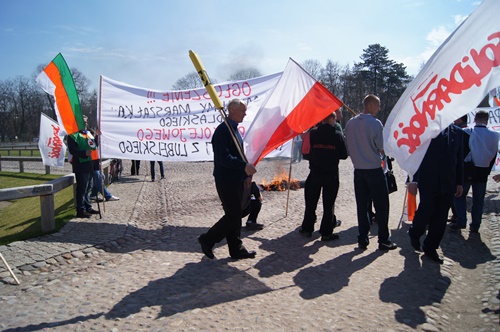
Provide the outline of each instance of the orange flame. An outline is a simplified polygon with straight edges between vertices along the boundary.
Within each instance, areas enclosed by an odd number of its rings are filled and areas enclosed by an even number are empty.
[[[281,172],[276,174],[271,182],[269,184],[264,178],[261,185],[264,190],[269,191],[284,191],[288,189],[288,174],[280,167],[277,172]],[[294,179],[290,179],[290,189],[296,190],[300,188],[300,184],[298,180]]]

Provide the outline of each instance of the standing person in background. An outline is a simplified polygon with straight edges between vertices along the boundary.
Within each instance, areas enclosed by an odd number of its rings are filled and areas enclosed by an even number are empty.
[[[443,259],[438,255],[437,250],[445,232],[449,209],[453,202],[453,197],[458,197],[462,195],[463,171],[463,131],[452,123],[432,140],[418,169],[413,177],[413,181],[407,184],[408,193],[416,195],[418,189],[420,201],[408,233],[412,247],[418,251],[423,250],[426,256],[440,264],[444,263]],[[420,237],[425,234],[427,228],[427,234],[421,247]]]
[[[242,207],[244,187],[244,181],[249,187],[251,182],[251,176],[256,173],[255,167],[244,160],[239,151],[243,152],[243,141],[238,129],[238,124],[242,122],[246,114],[246,105],[239,99],[232,99],[227,106],[228,112],[227,123],[223,122],[216,129],[212,138],[212,144],[214,155],[214,176],[216,188],[224,210],[224,216],[205,233],[199,236],[198,240],[205,255],[211,259],[215,258],[212,250],[214,245],[226,238],[231,258],[236,259],[255,258],[255,251],[247,251],[240,240],[241,233]],[[238,142],[234,142],[230,129],[236,135]]]
[[[150,161],[151,177],[152,182],[156,181],[155,180],[155,161]],[[164,166],[162,161],[157,161],[157,162],[159,166],[160,171],[161,179],[164,179],[165,178],[164,171]]]
[[[76,216],[80,218],[90,218],[92,214],[99,214],[99,211],[94,210],[90,202],[90,194],[92,186],[93,159],[98,159],[98,153],[94,139],[91,133],[86,129],[79,132],[69,135],[67,140],[69,153],[71,154],[71,159],[72,169],[76,178]],[[87,116],[83,116],[86,126],[88,120]]]
[[[480,110],[475,114],[475,125],[470,133],[470,137],[468,142],[470,151],[467,155],[464,163],[466,175],[463,187],[463,194],[454,200],[457,216],[456,222],[451,224],[450,228],[454,230],[465,229],[467,221],[466,198],[470,188],[472,187],[472,199],[470,231],[476,234],[480,228],[484,204],[484,200],[488,177],[494,164],[498,150],[499,139],[499,134],[487,128],[489,117],[488,112]]]
[[[396,244],[391,241],[388,227],[389,213],[389,196],[386,179],[381,162],[385,154],[383,148],[383,125],[376,117],[380,109],[380,99],[371,93],[365,97],[363,101],[364,111],[347,122],[345,130],[345,134],[348,151],[354,166],[354,186],[357,209],[358,229],[358,244],[360,249],[365,250],[369,243],[370,221],[368,211],[368,201],[372,199],[377,216],[379,250],[392,250],[397,248]]]
[[[308,237],[312,236],[316,219],[316,211],[318,200],[322,192],[323,214],[320,227],[321,241],[330,241],[340,238],[337,234],[332,233],[337,224],[334,212],[334,208],[335,202],[339,188],[339,175],[338,164],[341,159],[347,159],[347,151],[343,136],[335,127],[335,112],[326,117],[318,127],[310,131],[310,143],[309,166],[310,172],[306,180],[305,187],[305,209],[303,221],[299,232]]]
[[[132,160],[131,173],[132,176],[137,175],[139,175],[140,164],[140,160]]]

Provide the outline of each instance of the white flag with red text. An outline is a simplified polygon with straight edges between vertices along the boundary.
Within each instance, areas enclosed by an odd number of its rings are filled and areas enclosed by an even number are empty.
[[[279,81],[272,91],[263,102],[255,118],[244,137],[245,153],[249,162],[255,165],[269,153],[279,146],[318,123],[344,104],[320,83],[312,77],[293,60],[289,59],[288,63]]]
[[[66,151],[66,146],[63,141],[64,135],[66,134],[59,124],[54,121],[44,114],[42,112],[41,116],[39,138],[38,144],[44,166],[57,166],[61,167],[64,166],[64,159]]]
[[[400,98],[387,119],[384,130],[384,148],[387,155],[395,158],[400,166],[412,177],[418,169],[432,138],[436,137],[439,133],[456,119],[474,109],[492,89],[500,85],[500,21],[497,16],[500,11],[500,0],[484,0],[482,4],[459,26],[436,51]]]

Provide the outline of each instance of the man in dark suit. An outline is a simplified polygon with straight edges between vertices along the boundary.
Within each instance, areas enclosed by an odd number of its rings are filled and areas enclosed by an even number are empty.
[[[461,196],[463,190],[462,186],[463,182],[463,130],[454,125],[450,125],[432,140],[418,170],[413,177],[413,181],[408,183],[408,192],[414,195],[420,191],[420,202],[411,226],[408,232],[413,248],[418,251],[423,250],[426,256],[439,263],[443,264],[443,259],[438,255],[437,250],[444,234],[448,217],[448,212],[453,202],[453,198]],[[420,238],[425,232],[428,225],[427,235],[421,248]]]
[[[239,144],[240,151],[243,153],[242,140],[237,128],[238,124],[242,122],[246,114],[246,105],[239,99],[234,99],[229,102],[227,108],[229,113],[226,123],[221,123],[214,132],[212,139],[212,145],[214,153],[214,174],[216,188],[224,210],[224,216],[205,233],[199,236],[198,240],[201,246],[202,251],[208,258],[213,259],[214,255],[212,250],[214,245],[226,238],[231,258],[236,259],[254,258],[256,254],[254,251],[247,251],[240,240],[241,231],[242,209],[242,204],[245,180],[249,186],[251,183],[251,176],[256,173],[255,167],[251,164],[246,162],[240,154],[237,144]],[[233,140],[231,132],[232,130],[237,139],[238,143]]]

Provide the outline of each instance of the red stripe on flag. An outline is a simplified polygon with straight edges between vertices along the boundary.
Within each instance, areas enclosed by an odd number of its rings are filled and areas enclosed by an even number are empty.
[[[277,128],[267,143],[264,149],[256,161],[255,165],[270,152],[302,132],[301,128],[311,128],[343,105],[343,103],[321,84],[316,82],[297,105]]]

